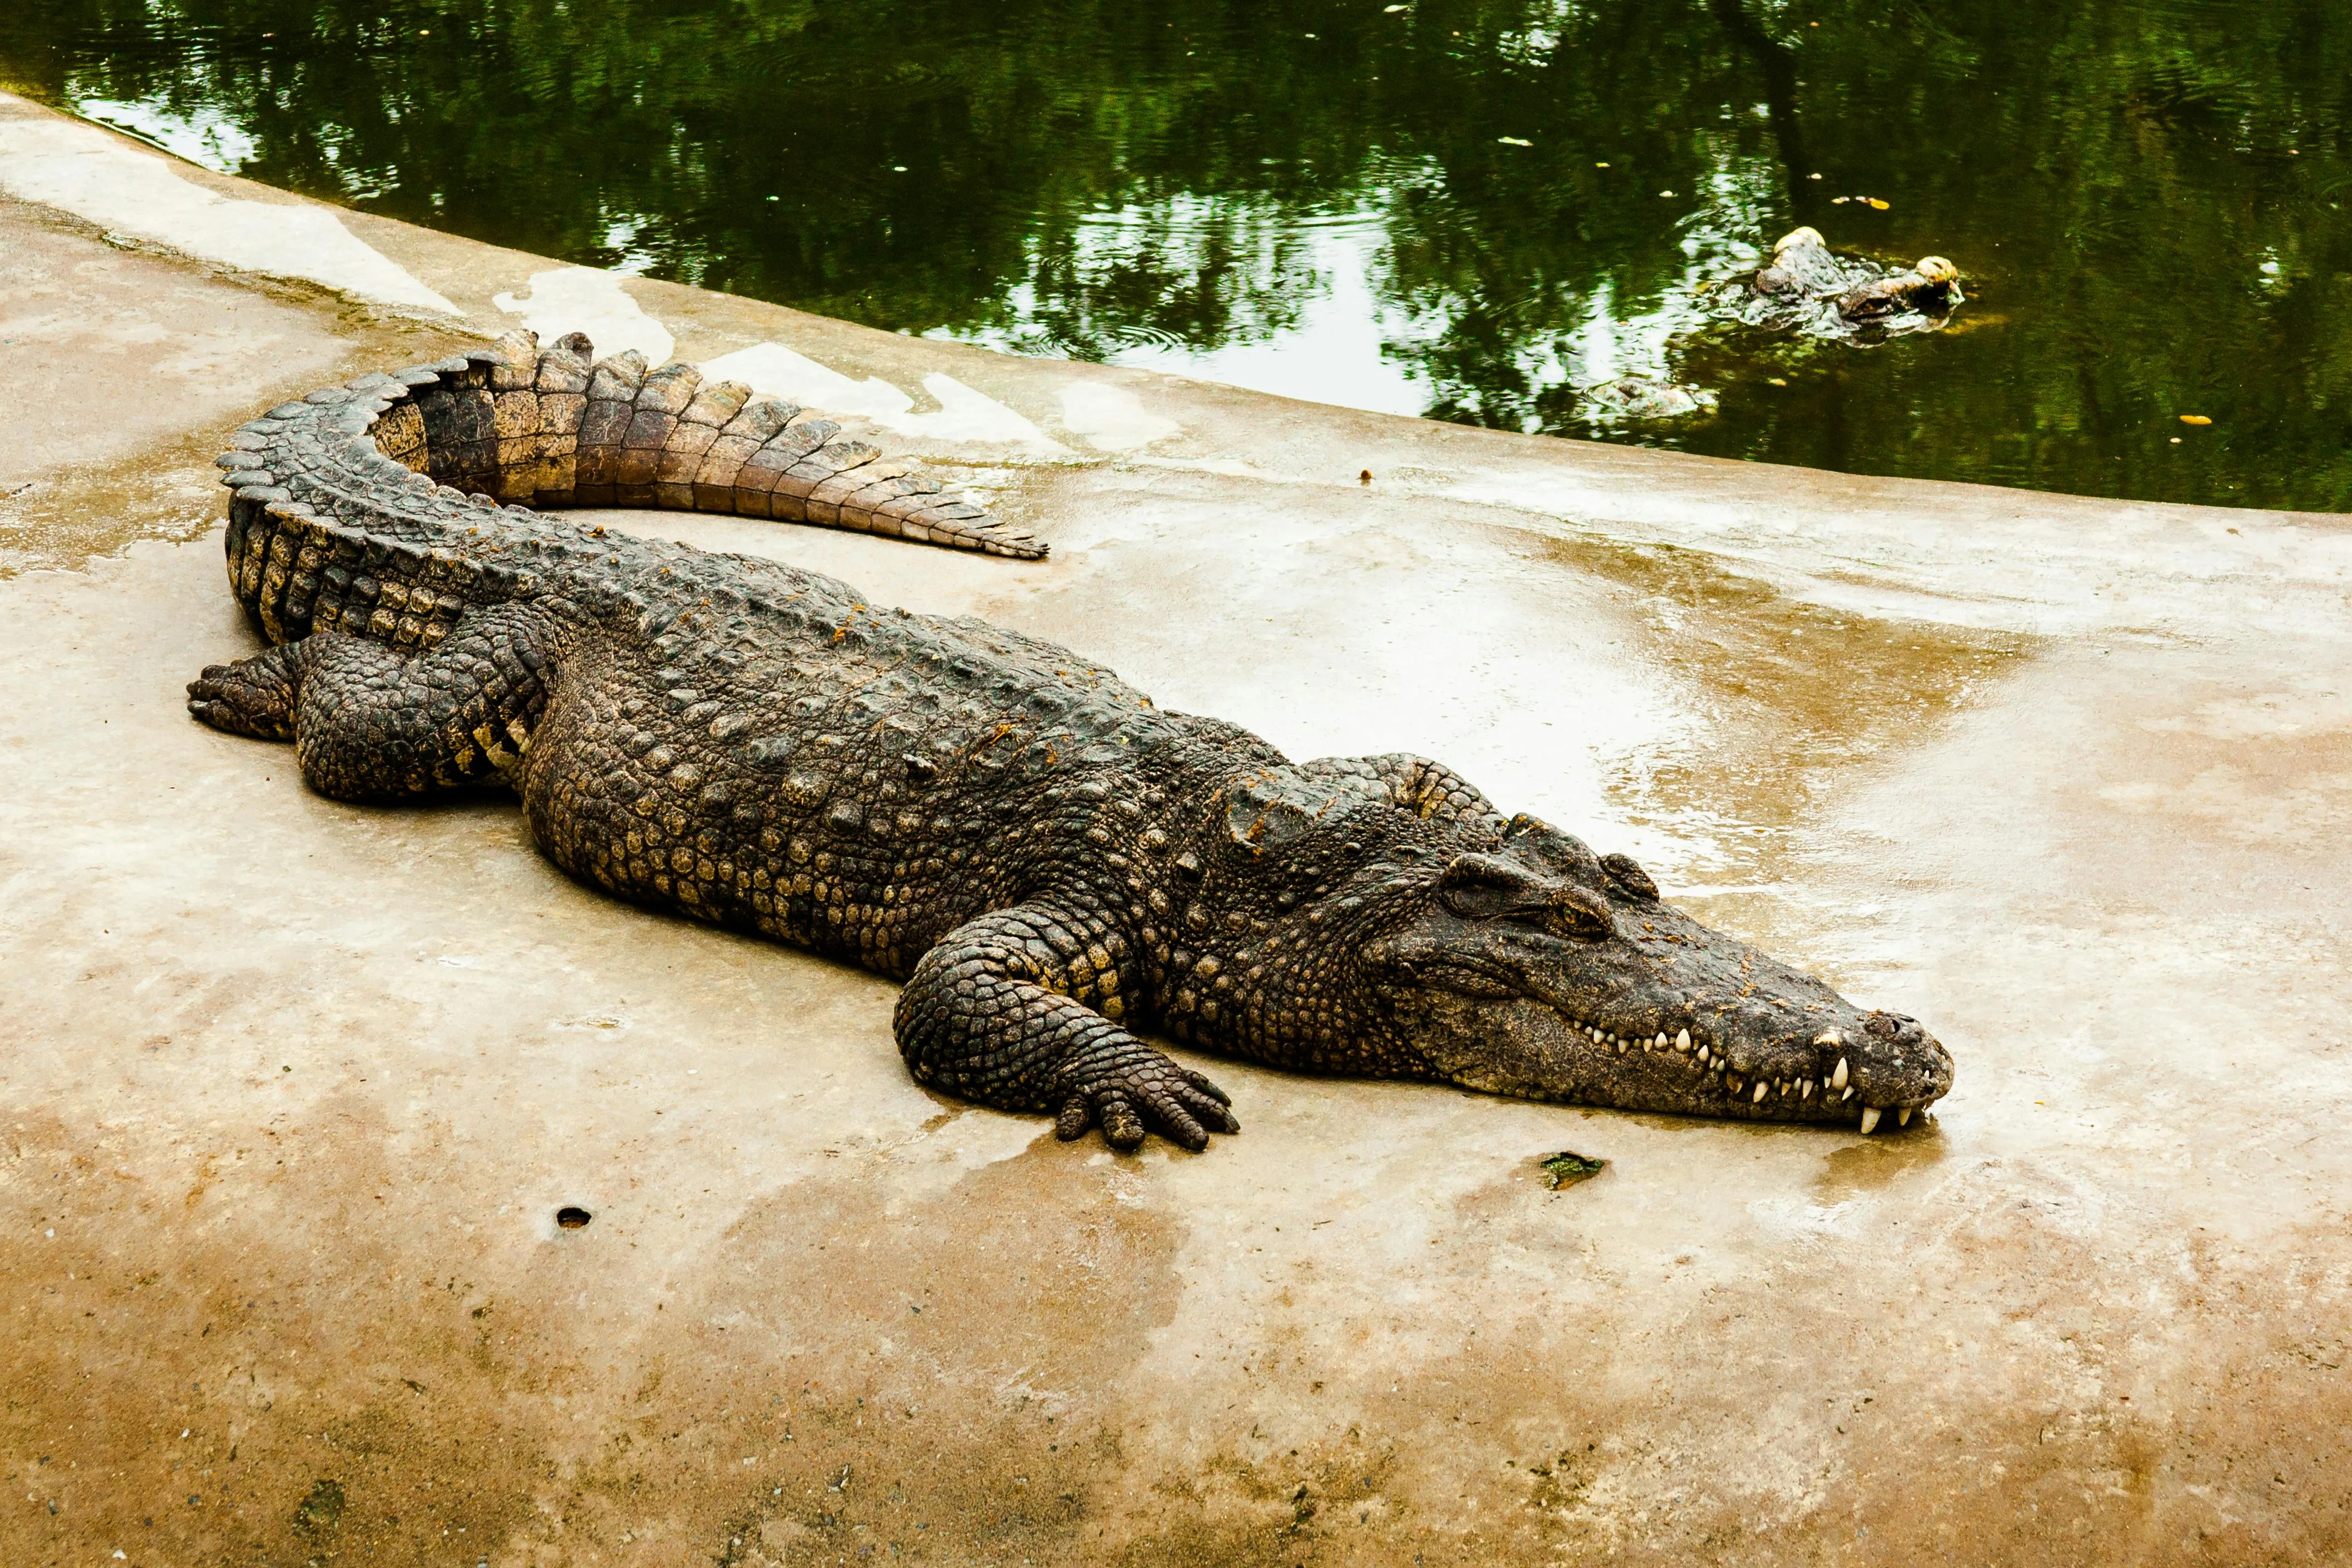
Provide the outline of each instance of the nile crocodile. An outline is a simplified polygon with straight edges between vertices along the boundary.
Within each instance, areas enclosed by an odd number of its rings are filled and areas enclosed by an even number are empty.
[[[628,354],[592,364],[588,342],[514,335],[492,349],[312,394],[239,429],[227,454],[229,581],[269,650],[205,672],[189,689],[191,711],[217,730],[291,742],[310,786],[339,801],[392,803],[490,784],[516,793],[539,847],[572,877],[630,901],[825,953],[905,982],[894,1022],[906,1063],[921,1084],[1135,1149],[1151,1128],[1194,1150],[1237,1126],[1223,1091],[1143,1040],[1150,1028],[1199,1047],[1302,1070],[1446,1081],[1493,1092],[1632,1109],[1873,1128],[1946,1093],[1950,1058],[1913,1018],[1856,1008],[1830,988],[1665,904],[1643,869],[1529,816],[1507,816],[1447,767],[1402,754],[1294,762],[1236,725],[1164,710],[1085,656],[979,621],[886,609],[842,581],[775,563],[622,535],[520,506],[669,506],[814,522],[1021,558],[1046,548],[790,406]]]

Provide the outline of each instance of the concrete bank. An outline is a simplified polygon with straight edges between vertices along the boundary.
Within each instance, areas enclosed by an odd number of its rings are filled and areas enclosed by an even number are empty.
[[[2352,1551],[2347,1026],[2352,1009],[2352,519],[2126,504],[1760,468],[1361,415],[1129,371],[1003,357],[540,259],[296,201],[0,98],[0,953],[1,1563],[2328,1563]],[[1168,705],[1246,722],[1297,756],[1412,748],[1453,763],[1498,799],[1642,857],[1673,898],[1934,1027],[1959,1063],[1952,1097],[1901,1135],[1730,1127],[1213,1066],[1248,1130],[1194,1158],[1156,1142],[1131,1159],[914,1088],[891,1047],[887,984],[598,900],[539,860],[509,806],[361,811],[309,796],[282,750],[217,736],[184,718],[181,683],[253,644],[223,589],[211,457],[229,425],[309,388],[522,322],[690,357],[857,418],[1055,543],[1037,567],[745,521],[621,513],[625,526],[817,566],[916,609],[976,612],[1098,656]],[[1566,1147],[1612,1162],[1599,1179],[1553,1194],[1534,1162]]]

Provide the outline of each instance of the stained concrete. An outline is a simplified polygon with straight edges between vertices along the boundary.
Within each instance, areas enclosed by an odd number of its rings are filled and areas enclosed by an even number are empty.
[[[0,203],[0,310],[57,335],[10,364],[0,537],[18,572],[0,580],[1,1299],[0,1563],[2322,1563],[2351,1551],[2346,1166],[2347,830],[2352,805],[2352,520],[2131,505],[1772,469],[1361,416],[1121,370],[998,358],[639,280],[623,287],[694,358],[776,342],[862,385],[947,376],[1031,423],[1055,445],[964,439],[948,421],[897,436],[1055,543],[1042,567],[740,521],[635,514],[626,526],[820,566],[911,608],[978,612],[1098,655],[1168,705],[1248,722],[1296,754],[1416,748],[1453,762],[1497,797],[1641,855],[1696,910],[1935,1026],[1959,1074],[1937,1114],[1892,1137],[1621,1115],[1212,1064],[1248,1129],[1196,1157],[1156,1144],[1130,1159],[922,1092],[898,1067],[884,982],[605,902],[551,871],[495,799],[414,812],[345,808],[303,792],[286,753],[190,723],[178,688],[198,666],[253,647],[224,593],[202,458],[227,424],[301,387],[499,329],[546,261],[343,214],[347,229],[467,314],[434,324],[106,243],[71,214]],[[230,319],[269,333],[166,394],[160,365]],[[1601,1178],[1554,1194],[1535,1161],[1565,1147],[1611,1161]]]

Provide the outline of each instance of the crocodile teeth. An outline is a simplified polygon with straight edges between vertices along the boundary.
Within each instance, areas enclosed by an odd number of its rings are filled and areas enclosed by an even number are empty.
[[[1692,1037],[1686,1027],[1679,1030],[1674,1042],[1675,1050],[1685,1052],[1691,1050],[1693,1044]]]
[[[1814,1091],[1814,1084],[1811,1078],[1801,1079],[1801,1098],[1810,1099]]]
[[[1655,1035],[1652,1048],[1658,1049],[1664,1049],[1669,1043],[1668,1037],[1661,1030]]]
[[[1908,1107],[1898,1109],[1897,1119],[1899,1127],[1907,1127],[1913,1113],[1913,1109]]]
[[[1841,1103],[1852,1098],[1854,1092],[1852,1087],[1848,1086],[1840,1092],[1839,1099]]]
[[[1815,1046],[1837,1046],[1842,1044],[1842,1036],[1837,1029],[1829,1029],[1817,1036],[1812,1042]]]
[[[1849,1070],[1847,1059],[1842,1056],[1830,1080],[1830,1088],[1845,1089],[1849,1081]]]
[[[1766,1082],[1760,1080],[1757,1082],[1752,1099],[1752,1103],[1759,1103],[1765,1099],[1769,1086]]]
[[[1862,1110],[1860,1126],[1861,1133],[1866,1136],[1874,1132],[1880,1120],[1881,1112],[1879,1108],[1865,1105]]]

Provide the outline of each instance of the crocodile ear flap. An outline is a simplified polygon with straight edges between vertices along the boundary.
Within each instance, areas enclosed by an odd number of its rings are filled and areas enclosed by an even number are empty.
[[[1615,928],[1602,900],[1571,882],[1551,877],[1504,857],[1473,852],[1456,857],[1441,874],[1435,889],[1440,901],[1455,915],[1473,920],[1517,920],[1534,923],[1560,935],[1590,940],[1606,936]]]
[[[1439,878],[1436,889],[1441,901],[1454,913],[1470,919],[1491,919],[1539,914],[1550,908],[1555,884],[1528,868],[1503,858],[1475,852],[1460,855],[1448,865]]]
[[[1270,768],[1242,782],[1233,792],[1228,804],[1226,825],[1233,843],[1254,853],[1288,849],[1319,828],[1340,820],[1351,811],[1385,798],[1385,786],[1361,773],[1346,771],[1344,758]]]

